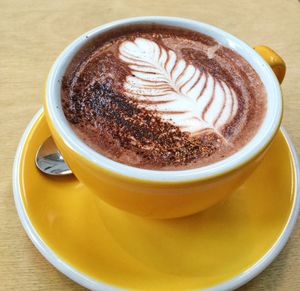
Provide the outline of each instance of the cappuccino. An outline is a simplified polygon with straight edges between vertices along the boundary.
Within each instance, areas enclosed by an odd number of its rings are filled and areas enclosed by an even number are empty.
[[[92,40],[78,52],[71,62],[63,77],[61,94],[64,114],[75,132],[83,141],[96,151],[118,162],[135,167],[158,170],[181,170],[199,167],[213,163],[230,156],[248,143],[256,133],[262,123],[266,109],[266,92],[261,80],[249,63],[237,53],[225,47],[209,36],[186,29],[160,25],[149,24],[128,26],[105,33]]]

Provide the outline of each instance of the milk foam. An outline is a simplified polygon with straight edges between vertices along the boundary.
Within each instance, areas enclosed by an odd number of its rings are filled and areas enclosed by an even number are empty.
[[[74,58],[67,69],[62,82],[62,104],[64,113],[72,128],[83,141],[96,151],[115,161],[139,168],[166,170],[178,170],[195,168],[213,163],[233,154],[248,143],[258,130],[264,117],[266,108],[266,92],[260,79],[249,63],[235,52],[223,46],[209,36],[185,29],[152,24],[131,26],[115,30],[91,40]]]
[[[140,105],[147,109],[157,111],[162,119],[166,121],[171,122],[182,130],[197,135],[204,131],[209,129],[220,135],[222,127],[231,122],[238,110],[238,101],[235,91],[223,81],[215,78],[207,72],[187,63],[184,59],[178,57],[174,51],[166,48],[149,39],[138,37],[131,41],[125,41],[120,44],[119,49],[119,58],[124,62],[126,62],[131,70],[131,75],[128,75],[123,85],[126,95],[135,99]]]

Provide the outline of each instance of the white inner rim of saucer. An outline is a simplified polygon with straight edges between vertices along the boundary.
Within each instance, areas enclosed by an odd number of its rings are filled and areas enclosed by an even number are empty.
[[[13,182],[13,192],[16,208],[21,222],[27,234],[35,246],[46,259],[56,268],[72,280],[85,287],[92,290],[105,290],[109,291],[126,290],[126,289],[115,287],[94,279],[91,277],[79,271],[59,258],[51,248],[46,245],[33,226],[26,212],[22,199],[19,177],[21,154],[25,143],[32,127],[42,113],[42,108],[35,115],[28,125],[19,143],[16,154],[14,163],[12,176]],[[204,291],[219,291],[235,289],[243,285],[255,277],[265,269],[276,257],[281,251],[285,245],[295,225],[300,207],[299,188],[299,163],[296,151],[291,140],[283,127],[280,128],[288,142],[291,151],[294,164],[295,178],[295,192],[293,206],[286,225],[278,238],[271,248],[257,262],[240,274],[224,282],[205,289],[198,289]]]

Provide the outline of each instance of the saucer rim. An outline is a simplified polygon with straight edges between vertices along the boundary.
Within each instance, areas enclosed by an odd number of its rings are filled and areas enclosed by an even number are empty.
[[[49,263],[62,273],[75,282],[82,286],[92,290],[102,290],[113,291],[126,289],[110,285],[95,279],[79,271],[67,263],[61,258],[45,243],[32,224],[27,214],[23,201],[20,186],[19,176],[21,156],[24,145],[33,126],[41,116],[43,112],[42,107],[33,117],[27,126],[22,136],[18,145],[13,166],[12,176],[13,182],[13,193],[15,204],[19,218],[24,229],[30,239],[34,245]],[[246,270],[231,278],[223,282],[207,288],[197,290],[208,291],[212,291],[233,290],[247,283],[263,271],[278,255],[286,244],[296,223],[300,207],[299,172],[299,163],[296,150],[286,130],[281,126],[280,128],[288,144],[292,159],[293,165],[293,169],[295,176],[295,193],[291,210],[286,224],[278,238],[266,253],[258,260]]]

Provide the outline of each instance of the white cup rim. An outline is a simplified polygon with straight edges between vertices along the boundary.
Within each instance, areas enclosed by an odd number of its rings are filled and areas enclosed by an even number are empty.
[[[111,172],[132,178],[151,181],[172,182],[185,182],[191,180],[205,179],[220,175],[238,168],[259,154],[270,143],[278,129],[281,121],[282,111],[282,99],[280,87],[278,81],[271,68],[255,50],[242,41],[230,34],[222,30],[211,25],[188,19],[174,17],[156,16],[145,16],[119,20],[97,27],[85,33],[73,41],[59,56],[50,70],[46,85],[46,109],[53,125],[68,147],[91,162]],[[263,122],[260,128],[254,137],[242,148],[232,155],[220,161],[201,167],[192,169],[167,171],[142,169],[119,163],[108,158],[92,149],[79,138],[72,129],[65,117],[62,110],[60,92],[62,77],[70,61],[78,50],[91,38],[113,28],[130,24],[145,23],[154,23],[178,26],[198,31],[211,36],[225,46],[230,48],[238,53],[251,64],[260,77],[266,89],[267,95],[267,111]]]

